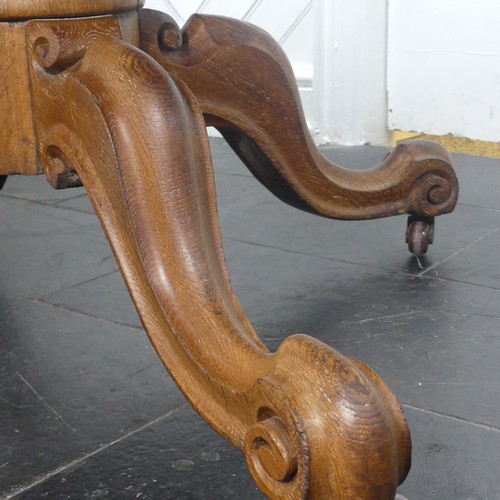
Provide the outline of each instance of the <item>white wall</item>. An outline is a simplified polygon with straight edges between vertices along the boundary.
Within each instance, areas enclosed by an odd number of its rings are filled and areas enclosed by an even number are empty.
[[[389,127],[393,129],[421,132],[439,135],[449,134],[488,141],[500,141],[500,0],[391,0],[389,11],[389,56],[388,71]]]

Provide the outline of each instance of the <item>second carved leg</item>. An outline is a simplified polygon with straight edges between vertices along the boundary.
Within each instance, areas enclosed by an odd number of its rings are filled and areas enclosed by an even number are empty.
[[[410,439],[405,419],[395,397],[371,369],[302,334],[286,339],[276,353],[270,353],[261,342],[243,312],[232,289],[224,259],[218,222],[212,169],[203,116],[187,86],[175,83],[149,56],[114,37],[102,36],[91,42],[82,60],[74,65],[72,58],[57,72],[32,59],[33,86],[39,154],[48,173],[61,162],[67,172],[77,172],[83,182],[109,240],[146,331],[163,362],[192,405],[214,429],[245,454],[252,476],[265,494],[273,498],[297,498],[386,499],[394,497],[397,485],[406,477],[410,463]],[[31,46],[35,46],[42,28],[37,24],[29,34]]]
[[[167,71],[186,83],[198,99],[208,125],[216,126],[228,142],[256,177],[280,199],[298,208],[330,218],[354,220],[376,218],[408,213],[418,221],[432,222],[435,216],[452,211],[457,201],[458,187],[450,156],[442,146],[428,141],[408,141],[399,145],[381,164],[365,171],[346,170],[326,159],[315,145],[306,124],[291,66],[278,44],[265,32],[249,24],[222,17],[193,15],[181,31],[168,15],[144,9],[140,14],[142,48],[156,59]],[[418,233],[410,232],[410,239],[418,240]]]

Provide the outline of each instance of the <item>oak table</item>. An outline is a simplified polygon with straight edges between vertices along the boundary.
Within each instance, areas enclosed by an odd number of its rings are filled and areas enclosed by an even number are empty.
[[[308,133],[290,65],[277,43],[261,29],[229,18],[193,15],[181,31],[166,14],[143,9],[143,0],[0,0],[1,142],[0,189],[10,174],[44,174],[55,189],[84,185],[102,225],[146,331],[162,361],[191,404],[214,429],[245,454],[253,479],[269,498],[392,499],[410,467],[410,436],[400,405],[381,379],[365,364],[343,356],[310,336],[289,336],[274,354],[268,351],[249,323],[232,289],[222,249],[206,124],[215,126],[256,177],[279,198],[295,207],[326,217],[352,220],[410,214],[407,235],[411,251],[423,254],[432,240],[433,217],[453,210],[459,190],[448,152],[434,143],[419,141],[402,143],[379,165],[367,171],[348,171],[328,161],[319,151]]]

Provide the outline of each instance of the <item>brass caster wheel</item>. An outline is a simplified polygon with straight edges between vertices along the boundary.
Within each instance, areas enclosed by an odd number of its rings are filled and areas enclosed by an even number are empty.
[[[429,245],[433,243],[434,233],[434,218],[432,217],[425,218],[425,217],[410,216],[408,219],[406,234],[406,241],[410,252],[417,256],[423,255],[427,253]]]

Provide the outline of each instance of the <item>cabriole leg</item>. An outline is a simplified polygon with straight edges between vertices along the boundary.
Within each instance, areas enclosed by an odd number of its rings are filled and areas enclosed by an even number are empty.
[[[87,190],[107,236],[145,328],[162,361],[195,409],[226,439],[244,452],[252,475],[263,492],[271,498],[338,498],[393,499],[397,486],[406,476],[410,463],[410,436],[401,408],[388,388],[370,368],[305,335],[288,337],[275,354],[268,351],[257,336],[241,308],[231,286],[224,259],[218,221],[211,160],[203,116],[189,89],[181,82],[175,83],[155,61],[140,51],[110,35],[86,39],[89,44],[78,63],[66,56],[58,69],[34,57],[32,61],[32,81],[39,154],[49,175],[53,165],[63,163],[67,172],[76,172]],[[32,48],[42,35],[39,24],[27,34]]]
[[[315,145],[306,124],[292,69],[284,53],[276,42],[263,31],[249,24],[228,18],[200,15],[192,16],[181,31],[168,15],[144,9],[140,14],[142,49],[153,57],[169,72],[186,83],[196,96],[208,124],[216,126],[228,142],[255,176],[280,199],[298,208],[330,218],[353,220],[378,218],[407,213],[419,221],[452,211],[457,201],[458,185],[449,154],[441,145],[427,141],[409,141],[400,144],[382,163],[367,171],[352,171],[344,169],[325,158]]]

